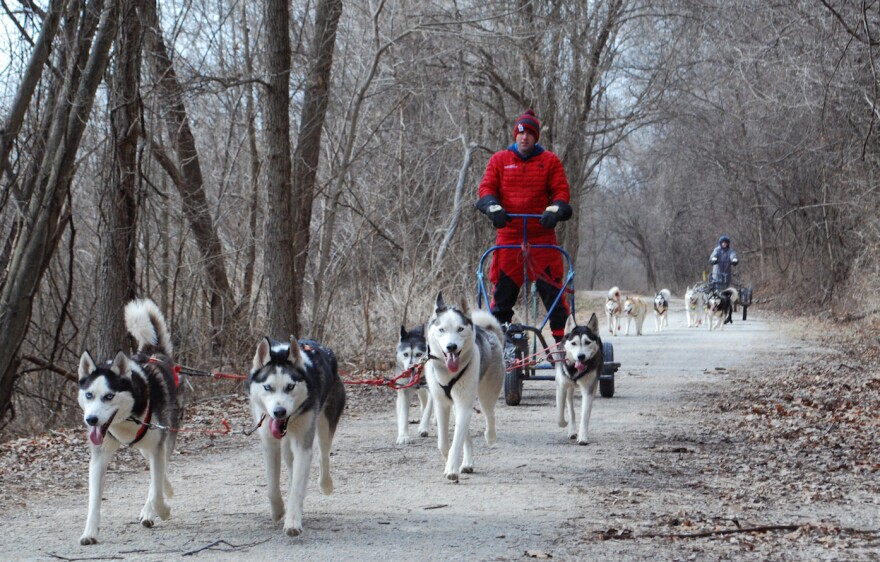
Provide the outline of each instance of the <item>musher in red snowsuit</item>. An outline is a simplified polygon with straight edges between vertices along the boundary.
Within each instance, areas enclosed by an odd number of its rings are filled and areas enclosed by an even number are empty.
[[[540,134],[540,123],[532,110],[528,110],[516,122],[513,132],[515,143],[491,156],[479,189],[478,209],[487,215],[497,230],[496,245],[521,245],[523,238],[523,219],[510,219],[509,214],[541,214],[541,221],[526,220],[529,244],[557,244],[555,229],[557,221],[564,221],[572,216],[569,187],[561,161],[556,155],[537,144]],[[493,301],[490,306],[494,316],[502,323],[511,322],[520,288],[524,281],[524,257],[521,249],[501,249],[494,252],[488,277],[494,286]],[[530,280],[536,281],[536,288],[546,308],[550,308],[562,286],[563,268],[562,254],[558,250],[531,248],[528,254]],[[570,312],[567,300],[562,298],[552,313],[549,321],[553,336],[559,342],[563,336],[565,323]]]

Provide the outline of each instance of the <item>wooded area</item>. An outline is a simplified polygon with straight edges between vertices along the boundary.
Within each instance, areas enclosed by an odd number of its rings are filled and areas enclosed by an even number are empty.
[[[472,205],[490,153],[511,143],[512,124],[525,108],[534,107],[543,124],[541,143],[562,158],[572,189],[575,218],[560,227],[563,244],[576,259],[576,289],[618,286],[649,293],[666,286],[678,294],[699,279],[719,234],[729,234],[760,305],[799,314],[854,318],[876,313],[880,302],[879,129],[880,3],[875,0],[720,0],[481,2],[222,0],[21,0],[3,3],[0,96],[0,439],[77,422],[75,362],[85,348],[100,358],[128,345],[120,311],[132,296],[154,298],[169,319],[179,363],[209,370],[223,366],[246,371],[257,337],[294,335],[321,340],[349,363],[388,358],[400,324],[413,325],[426,317],[436,289],[475,295],[475,267],[495,232]]]

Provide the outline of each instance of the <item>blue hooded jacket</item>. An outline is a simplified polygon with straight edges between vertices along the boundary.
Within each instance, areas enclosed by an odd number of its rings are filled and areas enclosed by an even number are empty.
[[[713,266],[712,275],[712,279],[714,283],[725,287],[732,282],[731,271],[731,266],[738,263],[737,255],[730,245],[730,239],[727,235],[723,235],[718,239],[718,244],[711,254],[709,262]],[[726,249],[721,246],[722,242],[727,242],[728,245]]]

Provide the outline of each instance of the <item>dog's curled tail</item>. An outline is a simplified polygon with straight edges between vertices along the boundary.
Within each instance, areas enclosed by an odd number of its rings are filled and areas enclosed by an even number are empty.
[[[485,310],[480,309],[472,311],[471,320],[475,325],[493,333],[498,337],[499,341],[503,344],[505,337],[502,327],[498,320],[489,312]]]
[[[160,353],[170,357],[173,350],[170,332],[163,315],[158,306],[151,299],[137,299],[130,302],[125,306],[124,315],[126,327],[137,342],[139,352],[151,355],[155,353]]]
[[[659,294],[667,301],[669,301],[671,297],[671,292],[667,289],[660,289]]]
[[[619,288],[616,285],[609,290],[608,295],[608,299],[611,300],[616,301],[620,301],[621,296]]]
[[[721,294],[725,294],[729,295],[730,301],[732,303],[736,303],[739,299],[739,295],[737,289],[730,287],[723,290]]]

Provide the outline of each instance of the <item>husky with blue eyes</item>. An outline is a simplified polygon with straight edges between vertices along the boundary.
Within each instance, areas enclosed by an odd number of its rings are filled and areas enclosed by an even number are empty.
[[[140,522],[145,527],[152,527],[155,519],[169,519],[170,508],[165,501],[174,494],[166,475],[166,467],[175,446],[176,432],[168,430],[180,427],[184,408],[182,388],[171,357],[172,349],[171,336],[161,311],[150,299],[132,301],[124,308],[125,325],[138,344],[138,352],[130,357],[121,351],[111,360],[97,363],[87,350],[82,354],[78,368],[79,386],[78,401],[83,411],[84,420],[89,429],[89,444],[91,451],[89,467],[89,495],[88,514],[84,532],[80,539],[82,545],[96,544],[100,522],[100,507],[108,465],[121,445],[136,447],[149,462],[151,482],[147,500],[140,514]]]
[[[246,383],[255,420],[259,427],[266,468],[271,515],[274,521],[284,518],[284,531],[289,536],[299,536],[303,530],[303,505],[316,434],[319,453],[319,487],[326,496],[333,492],[333,484],[329,469],[329,457],[333,438],[345,404],[345,390],[338,373],[337,359],[331,350],[313,341],[305,340],[298,341],[292,336],[289,342],[277,342],[265,338],[258,344],[251,371]],[[280,471],[282,458],[290,476],[286,512],[280,489]]]
[[[397,445],[404,445],[411,442],[408,426],[409,408],[413,395],[417,395],[420,403],[420,420],[417,433],[422,437],[428,436],[429,426],[433,408],[424,377],[423,368],[428,356],[427,345],[424,333],[424,326],[420,325],[408,330],[401,324],[400,331],[400,337],[396,348],[395,377],[402,377],[397,380],[397,386],[406,386],[413,382],[413,377],[420,377],[420,381],[412,386],[398,389],[396,406],[398,429]],[[404,372],[409,372],[410,376],[401,376]]]

